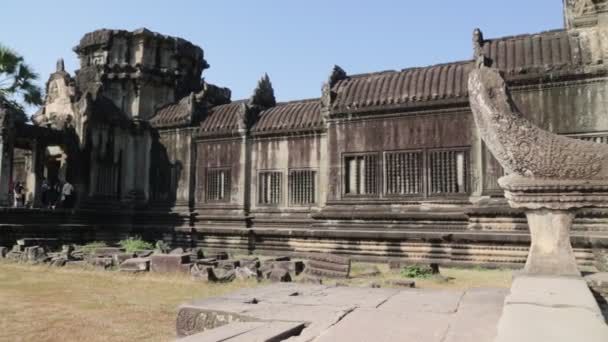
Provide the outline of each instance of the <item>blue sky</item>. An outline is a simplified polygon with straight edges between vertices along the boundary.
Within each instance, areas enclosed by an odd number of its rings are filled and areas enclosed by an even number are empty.
[[[471,35],[475,27],[481,28],[486,38],[563,28],[562,0],[484,0],[446,1],[379,0],[368,1],[350,0],[327,0],[264,0],[134,1],[122,0],[84,1],[66,0],[47,1],[7,0],[0,6],[0,42],[18,51],[41,76],[40,85],[44,83],[59,57],[64,57],[67,71],[72,72],[79,66],[72,50],[84,33],[100,28],[133,29],[144,27],[162,33],[182,37],[202,47],[211,68],[203,73],[208,82],[232,88],[233,99],[249,97],[257,81],[265,71],[269,74],[278,100],[291,100],[320,96],[320,88],[335,63],[351,74],[427,65],[472,58]]]

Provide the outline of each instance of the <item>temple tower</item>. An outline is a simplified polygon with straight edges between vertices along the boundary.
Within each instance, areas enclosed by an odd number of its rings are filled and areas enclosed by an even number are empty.
[[[83,93],[88,91],[95,95],[99,91],[108,98],[132,120],[148,120],[158,108],[177,101],[191,92],[201,90],[201,77],[203,70],[209,67],[203,56],[203,49],[183,39],[159,34],[145,29],[131,31],[102,29],[85,34],[74,50],[80,58],[80,68],[76,78],[78,90]]]

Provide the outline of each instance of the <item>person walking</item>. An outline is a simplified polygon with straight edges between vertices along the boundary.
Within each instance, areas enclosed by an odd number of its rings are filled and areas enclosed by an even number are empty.
[[[72,184],[71,184],[66,180],[62,187],[61,197],[62,207],[65,208],[71,208],[73,204],[74,194],[73,195],[74,189],[74,188]]]
[[[44,208],[48,208],[49,206],[49,194],[50,186],[46,178],[43,178],[41,186],[41,197],[42,207]]]

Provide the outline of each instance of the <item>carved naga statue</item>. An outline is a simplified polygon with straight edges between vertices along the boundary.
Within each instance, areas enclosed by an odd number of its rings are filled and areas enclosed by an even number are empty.
[[[499,182],[511,207],[525,209],[531,233],[531,246],[524,272],[534,274],[557,275],[580,275],[576,263],[570,242],[570,228],[577,209],[584,207],[608,207],[608,145],[578,140],[554,134],[541,129],[523,117],[512,100],[505,81],[497,69],[486,66],[487,62],[480,48],[476,45],[477,68],[470,73],[468,85],[471,109],[481,137],[507,174]],[[480,33],[476,31],[474,36],[479,37]]]

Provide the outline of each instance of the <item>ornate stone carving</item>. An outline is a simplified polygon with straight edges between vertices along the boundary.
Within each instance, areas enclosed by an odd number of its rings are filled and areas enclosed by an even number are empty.
[[[500,179],[499,183],[505,191],[505,196],[513,208],[524,208],[528,220],[531,237],[531,245],[524,271],[530,274],[557,275],[580,275],[570,241],[570,230],[576,213],[575,209],[586,207],[608,207],[608,146],[574,139],[556,135],[541,129],[522,117],[512,100],[506,86],[498,70],[486,67],[482,64],[469,75],[469,93],[472,112],[481,136],[498,161],[509,175]]]
[[[324,83],[322,88],[321,105],[322,116],[326,119],[329,115],[332,102],[334,101],[337,95],[332,89],[338,81],[345,79],[348,77],[346,72],[338,65],[334,65],[330,74],[328,78],[327,82]]]
[[[507,172],[527,177],[557,179],[582,180],[608,180],[608,146],[591,142],[583,141],[561,136],[542,130],[524,118],[518,111],[507,92],[505,83],[497,70],[482,66],[471,73],[469,85],[471,105],[481,134],[488,147]]]
[[[606,11],[608,6],[608,0],[565,0],[564,8],[567,26],[575,28],[595,25],[597,22],[597,15]]]
[[[247,322],[255,319],[249,317],[227,312],[215,311],[204,311],[199,309],[185,308],[181,308],[178,313],[176,323],[176,328],[178,337],[182,337],[191,335],[215,328],[234,322]]]

